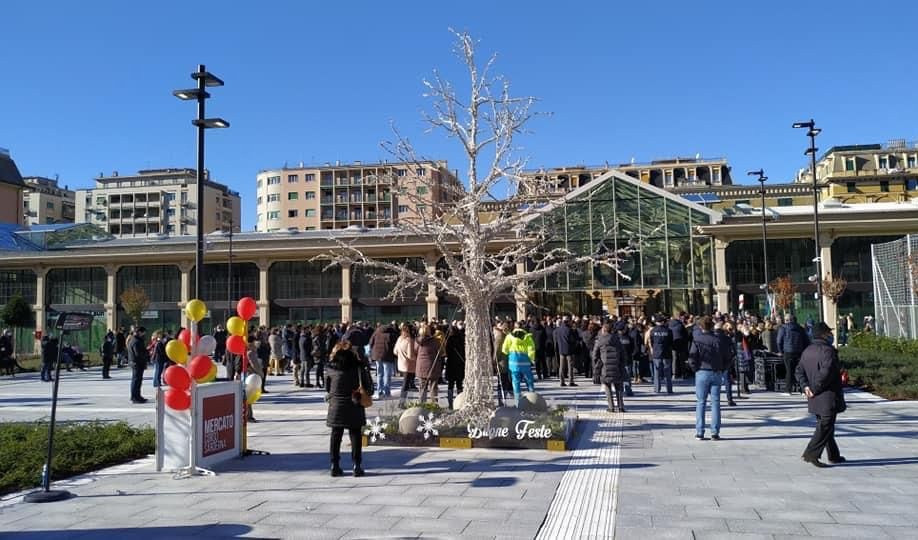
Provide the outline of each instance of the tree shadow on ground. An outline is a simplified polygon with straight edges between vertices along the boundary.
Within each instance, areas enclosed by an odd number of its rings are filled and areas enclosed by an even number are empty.
[[[914,464],[918,464],[918,456],[913,457],[891,458],[857,459],[848,459],[845,463],[834,465],[838,467],[861,467],[884,466],[888,466]]]

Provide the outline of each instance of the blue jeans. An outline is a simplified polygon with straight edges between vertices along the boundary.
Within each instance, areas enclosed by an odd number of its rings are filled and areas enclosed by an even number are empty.
[[[653,366],[653,381],[656,393],[660,393],[661,391],[662,382],[661,378],[664,378],[666,383],[667,393],[672,393],[672,364],[671,360],[664,358],[654,358],[652,362]]]
[[[520,388],[522,380],[525,379],[527,390],[531,392],[534,391],[534,379],[531,366],[521,366],[521,367],[510,370],[511,379],[514,396],[517,405],[518,407],[521,393],[521,388]]]
[[[378,383],[378,392],[380,396],[391,396],[391,382],[394,370],[394,363],[390,362],[378,361],[376,362]]]
[[[720,402],[720,392],[724,377],[723,371],[698,370],[695,374],[696,404],[696,435],[703,435],[705,426],[705,412],[707,405],[708,395],[711,399],[711,410],[712,414],[711,423],[711,431],[713,435],[719,435],[721,425]]]
[[[164,370],[164,362],[154,361],[153,383],[153,387],[160,387],[162,384],[162,374]]]

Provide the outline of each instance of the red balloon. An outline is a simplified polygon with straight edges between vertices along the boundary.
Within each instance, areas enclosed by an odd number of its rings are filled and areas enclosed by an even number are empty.
[[[174,410],[180,411],[189,409],[191,404],[190,394],[183,390],[179,390],[172,388],[165,391],[164,396],[165,405]]]
[[[166,369],[163,375],[164,380],[168,386],[176,390],[185,391],[189,389],[191,384],[191,378],[185,367],[178,365],[172,365]]]
[[[200,379],[208,375],[213,365],[213,362],[209,356],[201,355],[194,357],[188,365],[188,372],[190,376],[196,380]]]
[[[233,354],[242,355],[246,352],[246,344],[244,338],[241,336],[232,335],[227,338],[226,345],[226,349]]]
[[[237,313],[239,317],[246,321],[250,320],[254,316],[257,311],[257,305],[255,300],[250,297],[242,297],[237,304]]]
[[[190,331],[187,329],[182,329],[178,334],[177,338],[184,343],[189,350],[191,350],[191,340],[192,336]]]

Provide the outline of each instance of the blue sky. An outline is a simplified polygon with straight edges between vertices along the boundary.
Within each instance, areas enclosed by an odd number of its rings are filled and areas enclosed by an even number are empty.
[[[394,121],[426,156],[449,159],[451,168],[463,168],[455,143],[423,132],[421,79],[437,68],[457,82],[463,76],[451,52],[450,25],[479,36],[483,50],[499,53],[498,70],[510,79],[517,93],[541,97],[540,109],[553,114],[532,124],[533,133],[521,141],[533,167],[642,161],[677,155],[727,156],[735,178],[746,182],[746,170],[762,167],[773,181],[788,181],[804,162],[805,137],[789,125],[812,116],[823,129],[818,146],[878,142],[894,138],[918,139],[918,71],[914,67],[916,2],[807,2],[315,2],[58,2],[7,0],[0,8],[3,30],[0,34],[0,147],[9,148],[24,175],[59,176],[70,188],[90,186],[95,175],[171,166],[194,166],[193,105],[172,98],[171,90],[193,85],[188,75],[201,62],[227,82],[208,103],[208,115],[225,117],[233,127],[208,133],[207,165],[215,177],[243,194],[244,229],[254,227],[254,186],[257,170],[299,163],[389,158],[379,146]]]

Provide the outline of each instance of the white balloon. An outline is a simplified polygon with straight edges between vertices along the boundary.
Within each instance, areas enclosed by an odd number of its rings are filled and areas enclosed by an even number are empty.
[[[214,337],[209,335],[201,336],[195,348],[193,356],[201,355],[205,355],[209,356],[213,354],[215,350],[216,346],[216,341]]]
[[[262,380],[260,376],[253,373],[248,375],[245,380],[245,391],[247,396],[252,394],[257,391],[261,389]]]

